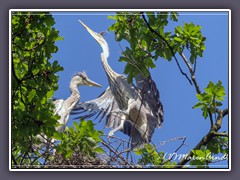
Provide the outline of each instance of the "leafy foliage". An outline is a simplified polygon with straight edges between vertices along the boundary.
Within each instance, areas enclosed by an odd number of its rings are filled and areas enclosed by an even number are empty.
[[[196,166],[198,168],[207,168],[209,167],[208,164],[211,153],[209,149],[200,148],[202,149],[192,150],[192,151],[194,155],[193,156],[193,160],[191,160],[189,164],[193,166]]]
[[[58,61],[51,62],[52,53],[56,53],[58,49],[55,45],[55,41],[63,39],[59,35],[59,33],[56,29],[52,27],[55,23],[53,18],[49,13],[17,12],[13,12],[12,17],[12,32],[11,30],[12,38],[12,88],[12,121],[11,128],[12,140],[12,151],[16,159],[18,159],[18,155],[29,153],[35,135],[43,133],[50,137],[52,136],[55,131],[55,127],[58,117],[53,115],[51,109],[53,109],[53,105],[50,99],[51,99],[58,86],[58,77],[56,73],[64,69],[58,64]]]
[[[66,159],[72,156],[73,152],[80,152],[84,156],[96,157],[97,154],[102,153],[104,152],[102,148],[99,147],[99,143],[103,141],[101,140],[100,136],[104,134],[103,133],[94,129],[94,124],[90,121],[81,120],[81,122],[79,123],[74,122],[74,127],[70,127],[63,133],[56,133],[55,136],[57,135],[57,139],[61,139],[61,143],[56,147],[58,153],[62,154]]]
[[[201,30],[201,26],[197,25],[195,25],[191,22],[192,23],[184,23],[184,27],[180,26],[175,27],[175,35],[172,36],[172,37],[174,41],[174,48],[177,49],[178,52],[182,52],[185,47],[189,50],[190,50],[191,55],[190,57],[190,61],[193,65],[198,56],[201,57],[202,57],[204,49],[205,51],[205,46],[204,41],[207,39],[202,35]]]
[[[192,159],[189,164],[198,168],[209,168],[209,164],[219,161],[227,160],[228,158],[228,137],[224,137],[218,136],[210,140],[210,141],[206,146],[202,145],[200,149],[194,150],[192,150],[193,154],[194,154]],[[219,156],[216,156],[217,155]]]
[[[207,87],[207,88],[203,89],[206,91],[204,92],[196,95],[199,101],[192,107],[195,108],[201,108],[202,112],[203,110],[203,115],[205,119],[208,117],[208,113],[215,113],[217,109],[216,108],[223,105],[222,104],[221,102],[224,100],[225,92],[223,85],[222,87],[222,82],[220,81],[216,84],[210,81]]]
[[[138,165],[143,165],[144,167],[153,168],[171,168],[175,166],[176,164],[176,162],[167,161],[165,158],[165,156],[164,152],[156,152],[158,151],[154,148],[155,147],[149,144],[147,144],[143,147],[145,148],[138,149],[134,151],[136,155],[141,156],[141,157],[138,161]]]
[[[208,143],[206,147],[211,151],[211,153],[215,154],[219,154],[220,153],[224,155],[228,155],[229,151],[228,144],[229,140],[228,137],[225,137],[217,136],[215,137]]]
[[[171,60],[172,55],[171,51],[163,40],[159,37],[152,33],[150,29],[146,25],[140,13],[132,12],[119,12],[114,16],[108,16],[116,21],[112,26],[108,27],[110,31],[114,31],[115,35],[117,41],[125,40],[129,43],[129,47],[128,47],[122,52],[123,56],[120,57],[119,61],[123,62],[127,62],[124,73],[128,74],[128,81],[132,83],[132,78],[136,76],[138,73],[142,73],[143,75],[148,76],[149,74],[148,68],[155,68],[156,66],[154,61],[161,57],[165,59]],[[169,19],[169,14],[166,12],[160,12],[156,13],[152,12],[148,12],[147,17],[153,29],[166,39],[166,41],[170,41],[171,32],[165,32],[164,29],[168,25]],[[170,20],[178,21],[178,14],[175,12],[170,14]]]
[[[132,78],[136,76],[138,73],[142,73],[143,75],[148,76],[149,74],[148,68],[155,68],[155,61],[161,58],[171,61],[176,52],[182,52],[185,48],[189,49],[191,54],[190,58],[190,62],[193,64],[199,55],[201,58],[206,47],[204,43],[206,39],[201,32],[201,26],[190,23],[184,23],[184,27],[180,26],[175,27],[175,34],[169,31],[165,31],[165,28],[170,20],[178,21],[178,12],[167,13],[169,12],[160,12],[156,13],[152,12],[147,12],[147,18],[145,18],[143,14],[134,12],[135,13],[121,13],[121,12],[114,16],[108,17],[117,21],[109,28],[110,31],[114,31],[117,41],[125,40],[129,43],[130,47],[128,47],[122,52],[123,56],[120,57],[119,61],[123,62],[127,62],[124,73],[128,74],[128,81],[132,83]],[[144,20],[148,19],[148,27]]]

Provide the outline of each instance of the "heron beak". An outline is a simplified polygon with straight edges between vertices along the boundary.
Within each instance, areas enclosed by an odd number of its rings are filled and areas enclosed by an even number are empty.
[[[107,42],[105,40],[102,35],[97,33],[92,30],[81,21],[79,19],[79,21],[86,29],[90,34],[98,43],[101,47],[102,47],[105,59],[107,59],[109,56],[109,50]]]
[[[87,79],[87,85],[90,86],[103,87],[101,85],[89,79]]]
[[[101,35],[97,33],[92,30],[80,20],[79,21],[86,29],[97,42],[101,45],[101,38],[98,36],[102,36]]]

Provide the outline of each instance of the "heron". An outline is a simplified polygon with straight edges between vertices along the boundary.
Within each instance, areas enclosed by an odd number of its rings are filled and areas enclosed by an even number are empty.
[[[150,75],[147,78],[139,73],[136,79],[136,86],[132,83],[128,83],[126,76],[118,73],[113,70],[108,63],[109,51],[108,44],[102,35],[95,32],[82,22],[83,21],[78,20],[86,29],[90,34],[98,43],[101,47],[103,51],[101,54],[101,61],[109,82],[109,87],[96,99],[77,104],[72,113],[75,114],[80,114],[85,113],[85,115],[78,116],[78,118],[87,118],[95,115],[99,116],[101,113],[102,115],[101,121],[106,116],[106,122],[105,126],[113,129],[108,134],[109,138],[113,136],[115,132],[119,130],[130,137],[130,142],[131,148],[141,148],[145,143],[149,143],[156,127],[161,127],[163,120],[163,107],[160,98],[159,92],[154,81],[152,79]]]
[[[78,86],[83,86],[83,85],[87,86],[91,86],[102,87],[101,85],[93,81],[89,78],[85,72],[78,72],[71,78],[69,89],[70,87],[71,94],[66,100],[60,99],[54,100],[53,103],[55,107],[54,110],[53,114],[55,115],[59,115],[60,117],[59,121],[58,119],[59,126],[55,127],[56,131],[60,132],[64,132],[66,128],[69,118],[70,113],[79,101],[80,99],[80,93],[78,89]],[[35,147],[39,149],[43,148],[48,141],[49,141],[45,135],[42,134],[40,135],[41,134],[37,135],[37,139],[41,142],[39,145],[34,145]],[[54,139],[50,141],[53,143],[55,141]]]

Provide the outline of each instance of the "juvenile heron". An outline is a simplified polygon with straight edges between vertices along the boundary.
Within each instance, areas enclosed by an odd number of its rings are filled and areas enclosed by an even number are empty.
[[[109,50],[108,45],[102,35],[97,33],[93,31],[87,26],[83,22],[79,21],[87,30],[91,35],[99,44],[102,47],[103,51],[101,54],[101,60],[109,81],[109,86],[104,93],[103,93],[96,99],[89,101],[83,102],[77,105],[73,110],[73,114],[80,114],[85,113],[85,115],[81,115],[80,118],[85,118],[97,115],[103,114],[102,118],[107,117],[106,123],[106,127],[112,128],[108,135],[113,136],[116,131],[120,130],[131,138],[131,148],[142,147],[142,144],[149,143],[156,127],[160,127],[163,121],[163,107],[159,99],[159,93],[155,83],[154,82],[151,77],[145,78],[139,74],[137,78],[136,77],[137,87],[133,84],[129,84],[125,76],[117,73],[110,67],[107,60],[109,56]]]
[[[54,115],[58,114],[60,117],[60,119],[58,121],[60,125],[55,129],[59,132],[63,132],[66,128],[66,126],[69,120],[69,117],[70,113],[76,105],[80,99],[80,93],[78,89],[78,86],[83,86],[83,85],[87,86],[91,86],[102,87],[101,85],[95,82],[88,78],[87,74],[84,72],[79,72],[73,76],[70,82],[70,86],[69,86],[71,93],[70,98],[69,96],[66,100],[60,99],[53,101],[54,105],[55,105],[54,114]],[[45,135],[37,135],[38,140],[40,140],[40,145],[36,145],[36,147],[41,149],[47,142],[48,141]],[[54,141],[55,140],[51,141],[54,142]]]

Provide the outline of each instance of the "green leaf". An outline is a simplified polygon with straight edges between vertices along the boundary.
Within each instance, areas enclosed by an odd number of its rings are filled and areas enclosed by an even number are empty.
[[[144,60],[144,64],[145,63],[147,67],[151,68],[155,68],[156,66],[153,61],[152,58],[147,58]]]
[[[50,91],[48,91],[47,94],[47,98],[49,98],[53,97],[54,93],[54,91],[52,90]]]
[[[56,140],[61,140],[62,138],[62,137],[61,133],[60,133],[56,131],[57,132],[54,132],[53,138],[58,139]]]
[[[203,97],[203,95],[201,94],[196,94],[197,99],[200,101],[202,101]]]
[[[190,165],[195,166],[198,168],[203,168],[204,166],[204,162],[203,162],[199,160],[191,160],[189,163]]]
[[[208,116],[208,112],[205,108],[203,111],[203,117],[206,119]]]
[[[64,37],[58,36],[55,40],[57,41],[62,40],[64,40]]]
[[[171,12],[170,17],[170,19],[177,22],[178,21],[178,17],[180,15],[176,12]]]
[[[196,58],[195,54],[192,54],[190,57],[190,61],[193,65],[196,60]]]
[[[205,153],[201,150],[195,150],[193,151],[195,155],[199,156],[204,158],[205,157]]]
[[[73,124],[77,131],[79,128],[79,126],[77,122],[75,121],[74,120]]]
[[[135,149],[134,152],[136,155],[140,156],[142,153],[141,149]]]
[[[93,147],[96,143],[96,141],[91,137],[87,137],[86,139]]]
[[[220,102],[216,102],[215,105],[218,106],[222,106],[222,103]],[[219,100],[218,98],[217,100]]]
[[[57,87],[58,76],[56,74],[60,68],[56,69],[49,61],[49,57],[51,57],[52,49],[56,52],[55,40],[58,36],[58,31],[52,27],[53,23],[53,18],[49,13],[39,12],[36,13],[32,12],[17,12],[12,14],[12,41],[11,43],[12,47],[13,69],[18,79],[12,78],[12,83],[14,88],[12,88],[12,108],[14,109],[14,113],[12,113],[12,121],[13,125],[11,131],[14,135],[11,140],[16,143],[13,145],[13,149],[20,149],[22,154],[18,154],[21,156],[26,153],[29,154],[29,148],[25,148],[33,143],[34,137],[38,134],[42,133],[46,135],[50,138],[54,135],[55,130],[55,126],[57,123],[57,117],[53,116],[51,109],[54,106],[49,101]],[[46,74],[50,70],[55,73]],[[33,152],[35,155],[39,152]],[[45,42],[44,45],[41,43]]]
[[[211,93],[209,94],[204,95],[204,98],[203,96],[202,101],[207,103],[210,102],[211,102],[212,98],[213,97]]]
[[[28,96],[28,100],[30,103],[36,94],[36,91],[37,90],[33,89],[29,92]]]
[[[94,147],[94,152],[98,153],[99,154],[104,154],[104,150],[102,148],[98,147],[96,147],[95,149]]]
[[[178,42],[182,42],[183,40],[179,37],[174,37],[174,40]]]
[[[65,157],[67,160],[73,153],[74,152],[70,149],[69,148],[66,152]]]
[[[203,106],[204,105],[200,102],[199,102],[192,107],[194,108],[199,108]]]

